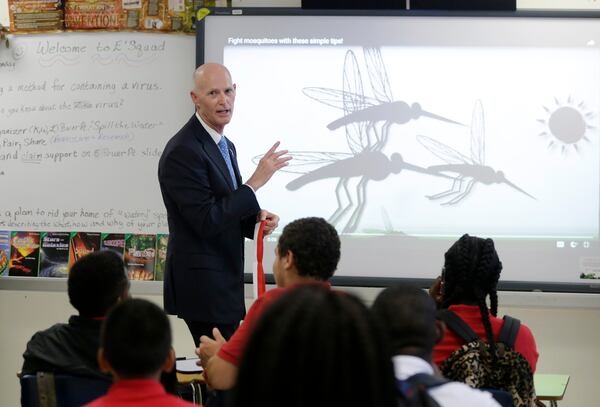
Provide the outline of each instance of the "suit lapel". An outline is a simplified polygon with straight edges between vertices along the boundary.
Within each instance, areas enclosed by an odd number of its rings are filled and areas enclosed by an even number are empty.
[[[200,142],[206,154],[215,167],[217,167],[230,189],[233,191],[233,183],[224,159],[218,147],[214,141],[206,131],[195,116],[191,117],[194,122],[194,134]],[[237,168],[235,164],[233,168]]]

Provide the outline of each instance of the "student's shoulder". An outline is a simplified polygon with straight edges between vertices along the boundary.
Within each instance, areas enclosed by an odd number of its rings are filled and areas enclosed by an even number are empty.
[[[38,332],[34,333],[28,342],[28,346],[33,345],[43,344],[49,341],[53,341],[57,338],[71,331],[69,325],[65,323],[57,323],[45,329],[37,331]]]

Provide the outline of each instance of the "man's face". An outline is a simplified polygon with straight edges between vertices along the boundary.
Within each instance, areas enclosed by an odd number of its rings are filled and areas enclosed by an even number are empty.
[[[234,106],[236,85],[232,83],[231,78],[227,70],[223,67],[219,65],[212,65],[206,67],[202,72],[195,77],[195,86],[191,93],[192,99],[197,111],[201,117],[203,121],[218,132],[223,133],[224,127],[231,121]]]

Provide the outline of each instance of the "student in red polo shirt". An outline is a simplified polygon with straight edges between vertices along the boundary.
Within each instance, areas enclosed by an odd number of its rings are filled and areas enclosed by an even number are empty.
[[[161,372],[172,372],[175,367],[175,354],[171,345],[172,337],[169,321],[163,310],[153,303],[142,299],[129,299],[118,304],[108,315],[102,326],[98,359],[101,369],[112,374],[114,381],[107,394],[86,405],[88,407],[186,407],[195,405],[168,393],[160,382]]]
[[[218,390],[231,389],[235,383],[241,358],[250,334],[258,319],[268,305],[291,287],[301,284],[325,284],[329,286],[328,280],[335,272],[340,256],[340,241],[336,229],[321,218],[312,217],[295,220],[284,228],[275,251],[275,257],[273,265],[273,272],[277,288],[268,291],[254,302],[249,310],[243,323],[235,332],[229,341],[225,341],[217,328],[212,329],[215,340],[206,336],[200,337],[200,345],[195,353],[200,357],[206,380],[211,387]]]

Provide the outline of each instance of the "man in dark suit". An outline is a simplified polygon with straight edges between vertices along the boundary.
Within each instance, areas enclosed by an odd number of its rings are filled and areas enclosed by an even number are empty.
[[[266,220],[265,233],[270,233],[278,226],[278,216],[260,208],[254,193],[267,182],[276,171],[286,165],[290,157],[286,156],[287,151],[277,151],[278,141],[262,158],[252,176],[243,184],[237,163],[235,146],[223,136],[224,127],[231,121],[236,91],[229,72],[223,65],[211,63],[200,66],[194,73],[194,87],[190,94],[197,112],[167,144],[159,161],[158,176],[168,218],[169,236],[164,285],[164,307],[167,312],[185,320],[197,347],[201,335],[210,335],[214,326],[227,338],[231,335],[245,314],[243,270],[244,262],[244,237],[252,237],[256,221]]]

